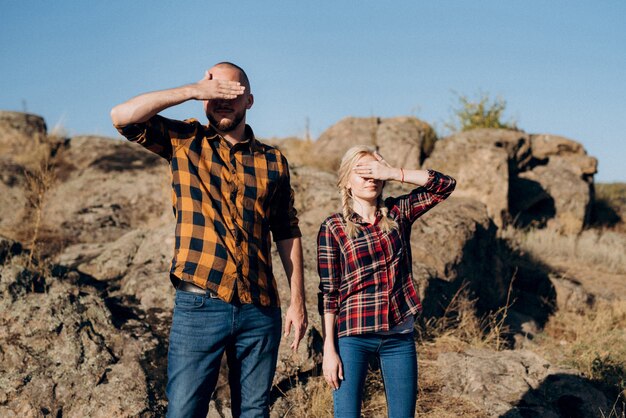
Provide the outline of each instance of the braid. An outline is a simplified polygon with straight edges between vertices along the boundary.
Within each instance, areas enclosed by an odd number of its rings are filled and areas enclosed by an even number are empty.
[[[344,219],[346,223],[346,229],[347,233],[350,238],[355,238],[358,233],[358,226],[352,220],[353,211],[351,205],[351,195],[349,189],[343,187],[341,194],[342,208],[342,212]]]
[[[388,233],[392,230],[398,227],[397,222],[388,216],[388,208],[383,204],[382,193],[378,198],[377,203],[377,207],[379,208],[381,215],[381,219],[379,223],[379,226],[383,232]]]

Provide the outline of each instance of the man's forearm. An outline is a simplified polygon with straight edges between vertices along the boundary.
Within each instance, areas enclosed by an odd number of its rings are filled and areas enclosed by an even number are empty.
[[[214,79],[211,73],[207,71],[204,78],[198,82],[175,88],[142,94],[114,107],[111,112],[111,116],[114,126],[121,127],[130,124],[144,122],[161,111],[189,100],[206,100],[221,99],[230,100],[236,98],[244,93],[245,87],[237,81]]]
[[[300,304],[304,305],[304,285],[303,262],[301,238],[292,238],[276,242],[277,248],[279,254],[288,280],[290,285],[291,293],[291,304]]]
[[[182,87],[142,94],[114,107],[111,111],[111,118],[114,125],[120,127],[135,123],[140,123],[146,121],[163,110],[177,105],[194,98],[194,89],[190,84]]]

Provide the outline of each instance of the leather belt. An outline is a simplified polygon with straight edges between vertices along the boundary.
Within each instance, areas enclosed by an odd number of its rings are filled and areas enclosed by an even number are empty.
[[[203,289],[202,287],[198,286],[191,282],[187,281],[183,281],[181,280],[178,285],[176,289],[183,291],[197,294],[201,295],[205,295],[212,298],[218,298],[216,293],[208,289]]]

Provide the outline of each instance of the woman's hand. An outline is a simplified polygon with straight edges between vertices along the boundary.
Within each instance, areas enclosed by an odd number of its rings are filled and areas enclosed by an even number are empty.
[[[358,162],[353,169],[355,173],[364,178],[368,178],[385,181],[388,180],[401,180],[401,170],[390,166],[378,152],[374,152],[375,161]]]
[[[325,349],[324,351],[322,368],[325,380],[326,380],[333,390],[339,389],[340,381],[344,379],[343,372],[343,368],[342,363],[340,357],[337,352],[333,349]]]

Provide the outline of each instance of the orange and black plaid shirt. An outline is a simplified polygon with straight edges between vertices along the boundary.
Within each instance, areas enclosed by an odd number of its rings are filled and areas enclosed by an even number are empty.
[[[138,143],[169,161],[172,173],[173,207],[176,219],[175,251],[170,270],[171,275],[215,292],[221,300],[232,302],[236,292],[240,302],[266,306],[280,306],[278,291],[272,268],[270,231],[275,241],[301,236],[291,187],[287,160],[279,151],[256,140],[250,127],[246,126],[246,141],[232,145],[209,126],[204,126],[194,119],[179,121],[156,115],[146,122],[116,128],[129,140]]]

